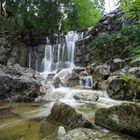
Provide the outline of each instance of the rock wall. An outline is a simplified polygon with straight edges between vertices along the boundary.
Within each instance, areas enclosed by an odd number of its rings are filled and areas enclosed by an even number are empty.
[[[130,24],[129,22],[124,19],[123,13],[119,10],[118,9],[116,10],[111,12],[105,16],[99,21],[95,27],[89,28],[89,29],[85,31],[84,36],[85,36],[84,40],[80,40],[76,45],[76,65],[78,65],[85,66],[94,62],[98,63],[99,60],[96,59],[96,55],[97,55],[95,52],[95,48],[91,42],[95,39],[93,38],[99,37],[97,38],[101,39],[108,35],[110,32],[115,31],[119,31],[122,27],[123,25]]]
[[[28,34],[24,35],[19,34],[15,33],[7,32],[0,32],[0,64],[4,65],[8,65],[19,64],[24,67],[30,67],[36,70],[40,70],[41,68],[41,63],[44,56],[45,46],[46,45],[37,45],[40,44],[44,44],[42,43],[37,41],[36,39],[36,43],[34,39],[32,41],[30,36],[30,39]],[[31,64],[29,64],[29,62],[31,59]],[[34,44],[32,43],[33,41],[34,43]]]
[[[0,64],[7,65],[11,65],[17,63],[21,65],[22,66],[26,67],[27,65],[27,59],[26,61],[27,56],[28,48],[24,41],[24,39],[25,41],[27,36],[24,36],[24,37],[20,35],[18,35],[15,33],[0,33]]]

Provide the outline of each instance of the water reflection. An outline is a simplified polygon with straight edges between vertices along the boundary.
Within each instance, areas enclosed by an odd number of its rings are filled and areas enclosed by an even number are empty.
[[[43,104],[25,104],[22,103],[18,104],[0,104],[0,140],[48,140],[49,137],[51,137],[51,139],[55,139],[57,135],[57,133],[58,125],[52,122],[47,121],[47,116],[49,115],[51,108],[53,105],[53,103]]]

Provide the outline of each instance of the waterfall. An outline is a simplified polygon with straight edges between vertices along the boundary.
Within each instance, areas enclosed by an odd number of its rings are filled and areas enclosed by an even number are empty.
[[[28,67],[31,68],[32,55],[32,51],[30,47],[29,52],[29,58]]]
[[[77,41],[83,38],[83,33],[79,33],[71,31],[72,32],[69,32],[65,35],[56,36],[56,44],[53,44],[52,46],[51,42],[47,36],[46,41],[46,42],[44,58],[43,61],[44,73],[50,74],[54,73],[54,74],[63,69],[68,68],[74,68],[75,66],[75,45],[76,41]]]
[[[28,51],[29,51],[28,54],[29,52],[28,63],[28,67],[30,68],[34,68],[37,72],[39,68],[39,57],[35,47],[33,46],[31,47],[30,47]]]

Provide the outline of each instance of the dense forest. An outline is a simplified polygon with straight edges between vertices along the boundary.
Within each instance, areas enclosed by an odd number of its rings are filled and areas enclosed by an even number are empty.
[[[24,29],[36,31],[41,32],[48,32],[52,33],[63,32],[71,30],[77,30],[92,26],[100,19],[104,9],[104,1],[102,0],[98,0],[94,1],[86,0],[81,1],[79,0],[66,0],[68,1],[62,0],[52,0],[48,1],[40,0],[32,0],[34,1],[28,0],[2,0],[1,3],[1,24],[5,29],[14,30],[24,30]]]

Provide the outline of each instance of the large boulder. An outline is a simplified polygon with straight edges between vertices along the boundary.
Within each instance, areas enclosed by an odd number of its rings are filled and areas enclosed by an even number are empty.
[[[107,131],[95,130],[83,128],[79,128],[69,131],[68,130],[67,134],[61,126],[61,134],[58,134],[58,140],[138,140],[138,139],[131,136],[119,134]]]
[[[59,77],[60,80],[58,84],[60,84],[64,86],[71,87],[78,86],[79,84],[79,74],[74,71],[76,70],[68,69],[64,69],[60,71],[53,77],[54,82],[55,81],[59,81],[57,80]]]
[[[95,67],[94,67],[92,75],[93,79],[93,81],[96,81],[107,80],[110,75],[110,73],[109,68],[107,64],[102,64],[104,65],[99,65]]]
[[[117,100],[132,100],[136,99],[136,98],[140,93],[140,80],[134,78],[130,76],[131,77],[127,76],[120,76],[122,77],[117,77],[111,80],[107,89],[107,92],[110,97]]]
[[[6,66],[0,65],[0,99],[1,101],[16,102],[22,101],[25,102],[31,102],[35,101],[37,97],[42,96],[44,95],[42,91],[41,92],[42,85],[41,81],[43,81],[43,79],[40,74],[30,69],[25,68],[21,67],[17,64],[16,65],[10,66]]]
[[[113,106],[109,108],[103,108],[98,110],[95,114],[95,123],[98,125],[100,125],[106,128],[120,132],[126,133],[137,136],[140,136],[140,103],[124,103],[122,104],[117,106]]]
[[[65,86],[72,87],[79,85],[79,75],[73,71],[66,77],[66,81]]]
[[[48,118],[49,119],[50,119],[57,122],[62,124],[70,128],[82,127],[86,127],[88,128],[93,127],[93,124],[89,121],[78,111],[73,107],[61,101],[57,101],[54,105],[51,111],[51,113]]]

